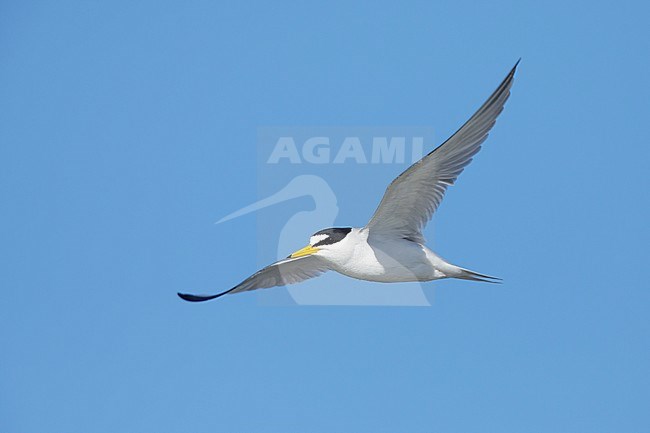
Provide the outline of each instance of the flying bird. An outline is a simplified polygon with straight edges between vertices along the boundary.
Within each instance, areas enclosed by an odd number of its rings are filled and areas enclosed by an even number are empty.
[[[449,263],[425,246],[425,240],[422,231],[440,204],[448,187],[454,184],[457,178],[481,148],[509,96],[518,61],[503,81],[487,100],[461,128],[446,141],[402,173],[388,186],[378,207],[367,225],[362,228],[345,227],[323,229],[311,235],[307,246],[262,269],[230,289],[213,295],[198,295],[178,293],[179,298],[192,302],[202,302],[230,294],[297,283],[317,276],[331,270],[352,278],[376,282],[419,282],[450,278],[487,282],[500,282],[499,278],[478,273]]]

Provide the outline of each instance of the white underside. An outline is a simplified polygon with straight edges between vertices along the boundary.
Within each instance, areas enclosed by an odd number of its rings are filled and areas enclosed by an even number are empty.
[[[359,229],[355,229],[338,245],[336,251],[318,253],[319,256],[326,258],[333,270],[350,277],[363,280],[388,283],[395,282],[427,281],[457,276],[459,268],[446,262],[425,246],[405,239],[383,239],[379,237],[368,237],[368,231]]]

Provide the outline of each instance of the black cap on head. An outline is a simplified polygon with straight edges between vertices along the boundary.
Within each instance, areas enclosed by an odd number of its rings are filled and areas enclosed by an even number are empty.
[[[311,246],[315,247],[333,244],[338,242],[345,238],[347,234],[351,232],[352,228],[348,227],[344,228],[330,228],[321,230],[313,234],[312,237],[321,237],[316,243]]]

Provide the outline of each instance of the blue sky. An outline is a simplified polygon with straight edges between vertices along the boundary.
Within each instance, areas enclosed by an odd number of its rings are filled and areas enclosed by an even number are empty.
[[[0,431],[5,432],[338,432],[574,432],[649,431],[650,295],[647,279],[649,232],[647,117],[650,111],[648,5],[642,2],[445,2],[349,4],[170,2],[5,2],[0,7],[0,252]],[[262,307],[251,293],[200,305],[182,303],[175,291],[215,291],[227,288],[256,270],[257,220],[252,214],[218,226],[213,222],[256,199],[257,130],[267,126],[430,126],[442,142],[479,106],[519,57],[523,57],[510,101],[485,146],[448,194],[435,218],[435,249],[451,261],[505,278],[502,286],[455,281],[428,283],[425,289],[436,293],[429,308],[361,307]],[[358,181],[380,190],[400,171],[387,167]],[[341,224],[363,224],[369,215],[342,201]]]

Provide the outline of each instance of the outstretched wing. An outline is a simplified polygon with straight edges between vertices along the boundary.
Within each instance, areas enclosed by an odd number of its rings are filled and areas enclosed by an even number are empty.
[[[224,292],[213,295],[197,295],[178,293],[178,296],[187,301],[194,302],[201,302],[217,298],[226,294],[230,294],[253,290],[297,283],[317,276],[329,270],[328,265],[318,257],[312,256],[300,256],[302,257],[284,259],[274,263],[260,270],[236,286]]]
[[[426,242],[421,232],[441,202],[447,187],[453,185],[464,168],[471,162],[473,157],[481,148],[509,96],[518,61],[508,75],[490,97],[478,110],[457,132],[441,145],[406,170],[389,185],[376,211],[366,227],[370,236],[375,236],[403,238],[422,243]]]

